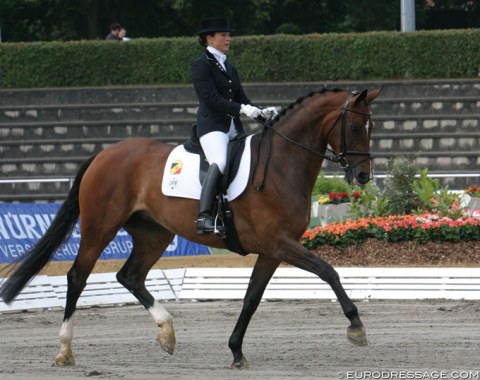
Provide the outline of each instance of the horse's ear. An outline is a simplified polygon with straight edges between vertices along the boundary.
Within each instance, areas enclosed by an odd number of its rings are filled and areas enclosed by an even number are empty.
[[[368,94],[368,90],[365,90],[360,93],[355,100],[355,105],[356,105],[365,100],[369,104],[378,96],[381,90],[381,88],[377,88],[379,89],[374,90],[369,93]]]
[[[357,105],[364,101],[366,99],[368,92],[367,90],[363,90],[356,98],[354,104]]]
[[[381,90],[381,88],[377,88],[369,93],[368,94],[366,98],[368,104],[369,104],[380,94]]]

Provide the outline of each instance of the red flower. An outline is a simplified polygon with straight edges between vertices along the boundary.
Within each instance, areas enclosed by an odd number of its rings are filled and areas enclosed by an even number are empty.
[[[333,201],[338,201],[338,198],[337,193],[333,192],[330,192],[329,194],[329,198]]]
[[[466,190],[465,188],[465,193],[473,197],[480,197],[480,189],[478,186],[474,185],[471,186],[469,186]]]

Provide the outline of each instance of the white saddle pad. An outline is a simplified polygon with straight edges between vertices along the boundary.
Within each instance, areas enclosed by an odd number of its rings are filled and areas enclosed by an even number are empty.
[[[194,199],[200,199],[201,188],[201,184],[199,180],[199,166],[200,156],[189,152],[185,150],[183,145],[179,145],[172,151],[167,159],[162,184],[162,191],[164,195]],[[251,141],[252,135],[248,135],[245,141],[245,148],[243,152],[238,172],[236,176],[228,188],[227,191],[228,200],[231,201],[241,195],[245,189],[249,178],[249,174],[251,158]]]

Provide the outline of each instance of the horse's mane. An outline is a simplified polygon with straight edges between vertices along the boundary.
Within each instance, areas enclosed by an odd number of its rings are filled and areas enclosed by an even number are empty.
[[[338,88],[322,88],[322,89],[314,91],[311,92],[306,95],[300,97],[286,107],[282,108],[282,109],[277,115],[274,119],[271,120],[271,123],[274,124],[288,112],[292,109],[294,108],[294,106],[301,103],[306,99],[313,97],[314,95],[327,93],[328,92],[333,92],[335,93],[340,92],[344,92],[345,90]]]

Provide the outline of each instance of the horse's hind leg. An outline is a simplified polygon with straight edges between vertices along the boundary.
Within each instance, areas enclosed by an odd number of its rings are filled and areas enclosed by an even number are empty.
[[[117,274],[117,280],[130,291],[151,314],[155,322],[160,329],[157,339],[164,350],[170,354],[173,354],[176,342],[172,319],[171,315],[159,304],[145,287],[145,280],[150,269],[158,260],[174,237],[174,234],[166,230],[158,224],[133,216],[125,228],[131,234],[133,241],[133,248],[129,257],[122,268]]]
[[[55,358],[55,365],[62,366],[75,365],[74,356],[72,350],[73,328],[74,313],[75,313],[77,301],[86,285],[87,279],[100,255],[103,250],[114,237],[116,232],[111,231],[103,236],[99,233],[88,233],[87,229],[82,229],[82,236],[78,253],[73,265],[67,275],[68,286],[63,323],[59,333],[61,345],[60,353]]]
[[[243,355],[242,348],[243,341],[248,325],[260,302],[266,287],[281,261],[263,255],[259,255],[252,273],[250,281],[244,298],[243,307],[241,313],[229,340],[229,346],[232,352],[234,359],[231,368],[244,368],[248,367],[247,361]]]

